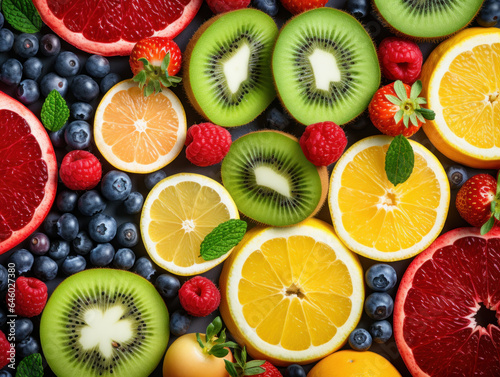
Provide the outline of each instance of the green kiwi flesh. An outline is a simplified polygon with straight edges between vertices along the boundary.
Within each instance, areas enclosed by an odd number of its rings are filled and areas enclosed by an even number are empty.
[[[458,31],[468,25],[473,19],[481,7],[483,0],[374,0],[374,4],[380,15],[389,25],[397,31],[409,37],[424,39],[429,39],[442,38]]]
[[[169,339],[169,316],[165,303],[152,284],[142,277],[127,271],[107,269],[91,269],[76,274],[63,281],[52,294],[43,312],[40,327],[40,335],[43,352],[50,367],[57,376],[86,377],[103,376],[126,377],[148,377],[162,359]]]
[[[276,226],[286,226],[295,224],[311,216],[317,208],[322,196],[322,182],[317,168],[310,162],[305,157],[298,142],[285,134],[272,131],[261,131],[245,135],[236,140],[232,145],[222,164],[222,180],[225,187],[231,195],[239,210],[246,216],[261,223]]]
[[[187,57],[184,72],[185,89],[189,99],[197,111],[214,123],[226,127],[240,126],[249,123],[261,113],[272,101],[276,95],[273,83],[270,65],[273,46],[278,33],[277,27],[273,19],[263,12],[253,9],[243,9],[223,14],[208,21],[208,26],[203,25],[191,40],[187,48]]]
[[[273,75],[278,94],[285,108],[299,122],[306,125],[326,121],[332,121],[341,125],[353,120],[365,110],[380,84],[380,69],[375,47],[370,37],[361,24],[353,17],[341,11],[326,7],[312,10],[296,16],[283,27],[276,42],[272,60]]]

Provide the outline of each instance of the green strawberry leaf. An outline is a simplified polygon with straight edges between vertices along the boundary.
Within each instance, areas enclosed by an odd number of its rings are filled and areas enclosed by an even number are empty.
[[[422,82],[419,80],[418,80],[412,85],[411,90],[410,98],[413,99],[417,99],[422,90]]]
[[[414,164],[414,155],[413,150],[408,140],[402,135],[397,135],[392,141],[387,151],[385,161],[385,170],[389,181],[395,186],[406,181],[410,176],[413,170]]]
[[[389,94],[385,96],[387,100],[395,105],[400,106],[402,101],[397,97],[392,95],[389,95]]]
[[[249,368],[247,367],[244,372],[244,376],[249,376],[258,375],[263,373],[266,372],[266,369],[262,367],[258,366],[260,367],[253,367]]]
[[[419,97],[415,99],[416,103],[419,104],[425,104],[427,103],[426,99],[422,97]]]
[[[196,333],[196,338],[198,343],[202,349],[206,346],[205,345],[203,342],[199,333]]]
[[[394,120],[397,125],[401,120],[403,118],[404,112],[404,111],[401,109],[397,111],[394,117]]]
[[[401,80],[397,80],[394,84],[394,89],[399,99],[403,101],[407,99],[407,93],[405,88],[404,85]]]
[[[237,219],[231,219],[220,224],[215,228],[205,237],[200,246],[200,251],[201,257],[206,261],[216,259],[227,253],[240,242],[245,234],[247,227],[247,222]]]
[[[30,0],[3,0],[2,4],[2,8],[5,18],[13,28],[24,33],[36,33],[40,31],[43,24],[40,16],[32,1]]]
[[[410,120],[411,122],[414,126],[418,126],[417,118],[416,113],[412,113],[410,116]]]
[[[167,71],[170,61],[170,52],[169,50],[162,61],[161,66],[161,70],[163,71]]]
[[[406,113],[403,117],[403,121],[405,128],[408,128],[409,124],[409,120],[410,118]]]
[[[229,350],[220,345],[215,345],[217,346],[213,346],[210,352],[210,354],[216,357],[221,358],[225,357],[229,352]]]
[[[263,365],[265,362],[265,360],[254,360],[247,362],[246,365],[249,368],[257,367]]]
[[[423,108],[418,108],[420,109],[415,109],[415,111],[421,114],[422,114],[423,117],[428,120],[434,120],[435,118],[435,112],[429,109]]]
[[[53,89],[49,94],[45,100],[42,107],[41,112],[41,119],[44,126],[50,131],[57,131],[61,129],[66,123],[70,115],[70,111],[64,99],[57,90]]]
[[[235,364],[225,359],[224,359],[226,371],[228,372],[231,377],[238,377],[238,373],[236,369]]]
[[[491,216],[487,222],[483,224],[480,230],[480,234],[483,235],[487,234],[493,227],[495,222],[495,217],[493,216]]]
[[[44,374],[41,355],[39,353],[35,353],[28,356],[23,359],[22,360],[17,368],[16,373],[16,377],[42,377]]]

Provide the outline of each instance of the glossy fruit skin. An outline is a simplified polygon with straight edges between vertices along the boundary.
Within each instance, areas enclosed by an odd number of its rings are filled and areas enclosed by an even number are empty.
[[[80,120],[87,121],[91,119],[94,110],[92,106],[90,104],[83,102],[76,102],[71,105],[70,110],[71,117],[76,120]]]
[[[143,195],[139,192],[131,192],[129,196],[127,197],[123,203],[125,208],[125,212],[128,214],[136,214],[141,212],[143,206],[144,200],[144,199]]]
[[[50,241],[48,237],[48,236],[43,233],[37,232],[32,235],[29,239],[29,248],[31,252],[35,255],[43,255],[48,252],[48,251],[50,247]]]
[[[73,249],[77,254],[82,255],[86,255],[93,249],[94,245],[87,232],[83,231],[80,231],[76,237],[72,242]]]
[[[370,318],[377,320],[383,320],[389,317],[393,313],[394,303],[392,297],[386,293],[375,292],[371,294],[366,298],[365,303],[365,311]]]
[[[118,250],[117,250],[114,257],[113,262],[113,266],[116,268],[126,270],[130,270],[134,265],[136,257],[134,253],[131,249],[127,248],[122,248]]]
[[[82,271],[85,270],[86,266],[86,261],[84,257],[80,255],[72,255],[66,257],[61,266],[61,271],[64,275],[68,276]]]
[[[370,334],[366,329],[358,328],[351,332],[348,341],[351,348],[357,351],[366,351],[371,347],[372,343],[372,338]]]
[[[491,216],[491,203],[495,196],[497,183],[491,175],[487,174],[477,174],[467,180],[457,193],[456,202],[457,209],[461,217],[473,226],[479,227],[486,223]]]
[[[369,288],[375,291],[380,292],[385,292],[392,288],[396,285],[397,281],[397,276],[396,272],[392,266],[385,264],[375,264],[368,269],[365,274],[365,281]]]
[[[126,199],[129,195],[131,191],[132,187],[132,183],[130,177],[126,173],[116,170],[112,170],[105,174],[101,182],[101,192],[103,196],[107,199],[111,201],[122,201]]]
[[[69,255],[70,249],[70,245],[67,241],[61,240],[54,240],[51,244],[47,256],[48,256],[55,261],[60,260],[65,258]]]
[[[134,47],[130,55],[129,64],[134,75],[136,75],[142,70],[144,66],[142,62],[137,59],[145,58],[152,64],[159,67],[166,54],[170,52],[170,60],[167,71],[169,76],[175,76],[180,71],[182,58],[181,50],[175,42],[169,38],[159,37],[149,37],[151,38],[146,38],[138,42]]]
[[[16,91],[16,97],[23,103],[27,105],[31,104],[35,102],[39,99],[40,95],[40,91],[38,85],[35,80],[27,79],[22,81],[21,81]]]
[[[50,258],[46,256],[40,256],[34,261],[33,268],[33,273],[39,280],[46,281],[53,280],[57,275],[58,270],[58,266],[56,262]]]
[[[186,334],[188,330],[191,323],[191,318],[186,312],[182,310],[178,310],[173,313],[170,318],[170,322],[169,324],[170,328],[170,332],[175,336],[180,336]]]
[[[43,63],[40,59],[35,57],[30,58],[24,62],[23,67],[23,77],[27,79],[35,80],[36,82],[40,76],[42,72],[43,67]]]
[[[346,8],[347,12],[351,13],[355,18],[360,19],[365,17],[368,15],[370,7],[369,2],[368,0],[347,0],[346,4]]]
[[[446,170],[448,179],[449,180],[451,189],[458,189],[462,187],[465,182],[469,179],[467,170],[464,166],[460,165],[456,164],[458,165],[453,165],[451,166]]]
[[[16,275],[22,275],[30,271],[33,265],[34,261],[34,257],[32,253],[25,249],[20,249],[12,253],[8,260],[8,264],[13,263],[15,266]]]
[[[148,190],[151,190],[156,184],[168,176],[167,175],[163,170],[158,170],[158,171],[148,174],[145,176],[144,181],[145,185]]]
[[[4,62],[0,68],[0,81],[7,85],[17,85],[21,82],[23,67],[21,63],[17,59],[11,58]]]
[[[136,224],[129,222],[125,222],[127,223],[123,223],[118,227],[116,235],[117,241],[120,245],[124,247],[129,248],[136,246],[139,241],[139,230]]]
[[[13,377],[11,373],[9,371],[3,370],[1,371],[0,372],[0,377]]]
[[[16,358],[20,358],[18,359],[21,360],[27,356],[28,356],[35,353],[39,353],[40,351],[40,347],[36,339],[31,336],[29,336],[29,337],[20,342],[16,345]]]
[[[96,98],[99,94],[99,86],[90,76],[84,75],[77,75],[73,80],[71,85],[71,89],[72,93],[77,100],[85,102],[90,102]]]
[[[328,0],[281,0],[282,5],[291,13],[295,15],[313,9],[325,6]]]
[[[66,127],[65,136],[65,140],[68,146],[73,150],[80,150],[87,149],[90,145],[92,141],[92,132],[89,123],[82,121],[78,120],[70,123]]]
[[[103,78],[102,79],[99,86],[101,94],[106,94],[109,90],[110,89],[119,82],[121,81],[121,76],[116,73],[109,73]]]
[[[287,367],[285,371],[284,377],[306,377],[306,372],[305,372],[303,367],[297,364],[292,364]]]
[[[78,200],[78,195],[76,192],[72,191],[64,190],[59,193],[56,197],[56,205],[58,209],[62,212],[72,212],[75,210]]]
[[[150,281],[155,273],[156,273],[156,269],[154,267],[152,263],[149,259],[145,257],[140,257],[142,258],[137,259],[132,269],[132,272],[136,273],[141,276]]]
[[[480,25],[484,27],[491,27],[495,26],[500,18],[500,3],[496,0],[485,0],[485,1],[478,15],[477,20]]]
[[[18,318],[15,322],[15,339],[16,343],[21,341],[25,339],[29,336],[30,336],[33,330],[33,324],[31,320],[26,318]]]
[[[14,46],[14,52],[19,56],[23,58],[27,58],[35,56],[38,51],[39,47],[39,42],[35,35],[32,34],[22,33],[15,39]]]
[[[0,11],[0,29],[3,28],[5,20],[4,16]]]
[[[158,276],[155,282],[155,286],[163,298],[168,300],[173,298],[177,295],[181,285],[179,280],[176,276],[166,273]]]
[[[109,74],[111,68],[108,59],[102,56],[98,55],[91,55],[87,60],[85,64],[85,68],[87,73],[91,76],[95,78],[102,78]]]
[[[14,39],[14,34],[9,30],[5,28],[1,28],[3,29],[0,29],[0,52],[7,52],[11,50],[13,46],[15,38]]]
[[[60,93],[62,97],[66,96],[68,89],[68,82],[66,78],[61,77],[55,73],[51,72],[42,77],[40,84],[40,88],[43,96],[47,97],[50,92],[55,89]]]
[[[371,324],[370,329],[370,333],[374,342],[379,343],[384,343],[391,338],[393,332],[392,330],[392,326],[390,322],[386,320],[378,321]]]
[[[272,17],[276,16],[277,15],[279,10],[278,1],[276,0],[252,0],[252,1],[251,5],[255,8],[260,10]]]
[[[195,333],[190,333],[182,336],[175,340],[167,350],[164,360],[163,367],[163,377],[230,377],[225,368],[224,359],[233,362],[232,352],[230,352],[223,358],[218,358],[204,353],[197,341]],[[202,339],[205,339],[205,335],[201,334]]]
[[[418,78],[421,72],[423,61],[423,55],[418,45],[414,42],[402,38],[394,37],[388,37],[381,42],[378,49],[378,56],[383,76],[392,81],[400,80],[408,85],[412,85]]]
[[[85,216],[92,216],[102,212],[105,210],[107,205],[103,197],[95,190],[91,190],[86,192],[79,198],[78,203],[78,210]]]
[[[81,65],[78,56],[72,52],[68,51],[63,51],[58,55],[56,59],[54,68],[55,68],[56,73],[63,77],[71,77],[76,75],[80,70]]]
[[[57,131],[51,132],[49,132],[49,136],[52,143],[53,147],[58,148],[62,148],[66,146],[65,138],[64,137],[66,124],[62,128]]]
[[[60,53],[61,45],[60,39],[55,35],[53,34],[46,34],[41,38],[40,43],[40,50],[43,55],[48,56],[54,56]]]
[[[90,261],[94,266],[99,267],[104,267],[110,264],[113,260],[115,253],[113,246],[109,243],[101,243],[103,244],[98,244],[95,248],[90,251]]]
[[[286,114],[285,114],[276,107],[272,107],[267,111],[266,116],[266,127],[270,129],[281,131],[285,130],[290,124],[290,120]]]
[[[67,241],[72,241],[77,235],[79,231],[79,224],[77,218],[73,214],[69,213],[65,213],[58,219],[57,224],[57,234],[62,238]]]
[[[117,232],[116,220],[112,217],[108,215],[104,214],[97,214],[92,217],[88,225],[88,230],[90,238],[96,242],[103,243],[110,242],[115,236]]]
[[[4,265],[0,265],[0,291],[6,289],[8,285],[8,272]]]

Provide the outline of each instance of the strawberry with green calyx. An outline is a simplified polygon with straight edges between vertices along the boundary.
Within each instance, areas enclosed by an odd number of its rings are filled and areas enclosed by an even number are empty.
[[[225,359],[226,369],[231,377],[255,376],[260,377],[282,377],[282,375],[277,368],[267,361],[261,360],[257,360],[247,361],[247,355],[245,347],[242,349],[238,349],[240,348],[234,350],[234,356],[236,360],[236,364],[226,360]]]
[[[198,342],[204,353],[220,358],[222,358],[229,354],[229,350],[226,348],[236,348],[239,346],[234,342],[226,341],[226,336],[225,329],[222,329],[222,322],[220,317],[216,317],[207,327],[206,331],[205,340],[202,340],[200,333],[196,333],[196,338]]]

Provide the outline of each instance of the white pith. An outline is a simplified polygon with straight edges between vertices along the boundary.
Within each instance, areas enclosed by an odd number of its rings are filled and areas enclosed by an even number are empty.
[[[247,80],[248,76],[248,72],[249,62],[251,51],[250,47],[247,43],[243,43],[238,49],[235,54],[223,63],[223,69],[224,75],[226,79],[228,87],[233,94],[237,93],[242,83]]]
[[[331,82],[337,82],[341,81],[341,73],[338,67],[336,59],[334,55],[329,52],[323,50],[317,47],[312,54],[308,58],[312,68],[315,81],[316,88],[322,90],[329,91]]]
[[[266,166],[259,166],[254,169],[254,172],[257,185],[266,187],[271,189],[286,197],[291,197],[291,192],[290,183],[287,177],[281,175],[271,168]]]

